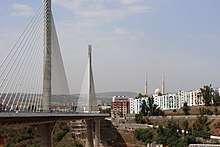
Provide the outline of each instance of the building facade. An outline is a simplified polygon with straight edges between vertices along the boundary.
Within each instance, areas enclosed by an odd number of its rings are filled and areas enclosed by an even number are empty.
[[[156,95],[158,96],[154,95],[154,103],[163,110],[167,110],[178,109],[180,108],[179,101],[179,97],[175,94],[167,94],[163,95],[160,95],[162,96]]]
[[[115,117],[116,119],[117,116],[125,118],[123,117],[127,117],[125,116],[130,113],[130,105],[129,98],[125,96],[114,96],[112,99],[112,117]]]
[[[145,101],[147,105],[148,103],[148,97],[143,97],[139,99],[135,99],[131,98],[133,99],[133,103],[130,103],[130,113],[133,114],[139,114],[141,112],[141,108],[144,100]],[[131,106],[132,105],[134,106]]]
[[[175,94],[168,94],[160,95],[154,94],[154,100],[155,104],[156,104],[163,110],[171,110],[178,109],[182,108],[185,102],[189,105],[187,106],[200,106],[204,105],[203,99],[201,93],[201,91],[200,90],[184,91],[180,90]]]
[[[172,94],[162,94],[160,90],[161,89],[156,89],[154,95],[153,93],[154,103],[155,104],[159,106],[161,110],[170,110],[181,109],[186,101],[187,105],[188,103],[188,106],[200,106],[204,105],[203,96],[202,98],[201,92],[200,90],[196,90],[186,91],[180,90],[176,93]],[[139,99],[130,98],[125,96],[114,96],[112,99],[112,113],[113,115],[117,115],[121,117],[125,117],[128,114],[139,114],[141,111],[141,109],[143,101],[145,101],[147,105],[148,103],[148,97],[144,97]],[[215,89],[215,91],[217,91],[220,95],[220,87],[219,89]]]
[[[135,113],[134,108],[134,98],[129,98],[129,107],[130,111],[129,109],[130,114],[134,114]]]
[[[201,93],[201,91],[199,90],[193,90],[191,91],[179,91],[178,90],[177,95],[180,99],[180,107],[182,107],[183,106],[185,102],[189,105],[187,106],[200,106],[204,105],[203,99]]]

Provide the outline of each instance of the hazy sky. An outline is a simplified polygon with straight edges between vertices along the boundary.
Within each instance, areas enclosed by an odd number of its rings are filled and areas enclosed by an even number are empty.
[[[179,89],[189,90],[198,88],[204,84],[212,83],[215,87],[220,87],[220,16],[220,0],[53,0],[53,12],[61,47],[67,74],[70,89],[72,93],[79,93],[87,61],[87,48],[88,44],[93,44],[93,55],[94,75],[97,91],[125,91],[144,92],[145,74],[148,71],[149,89],[150,92],[161,86],[162,73],[164,72],[166,76],[166,88],[170,93]],[[23,29],[29,17],[35,14],[35,10],[40,6],[41,0],[0,0],[0,39],[1,59],[6,55],[7,51]]]

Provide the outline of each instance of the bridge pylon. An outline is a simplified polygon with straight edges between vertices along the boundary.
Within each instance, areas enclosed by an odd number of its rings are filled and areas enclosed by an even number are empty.
[[[97,101],[95,91],[95,87],[93,75],[92,62],[92,47],[90,44],[88,47],[88,78],[89,76],[88,83],[89,81],[88,86],[88,96],[89,102],[88,107],[89,105],[89,110],[87,111],[91,112],[94,111],[98,111],[97,105]]]
[[[52,91],[51,80],[51,59],[52,51],[51,44],[52,40],[51,39],[52,21],[51,1],[52,0],[43,0],[44,8],[44,61],[43,78],[43,111],[49,111],[49,107],[50,107]]]

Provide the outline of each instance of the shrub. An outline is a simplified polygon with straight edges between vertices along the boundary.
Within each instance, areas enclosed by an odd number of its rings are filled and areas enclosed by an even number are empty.
[[[147,123],[146,122],[145,119],[144,119],[142,114],[137,114],[136,113],[135,118],[136,123],[143,124]]]
[[[206,108],[200,108],[199,111],[200,111],[200,115],[213,115],[213,113],[210,109]]]
[[[184,113],[184,115],[190,115],[189,110],[190,112],[190,108],[187,103],[188,102],[185,102],[182,108],[182,109]]]
[[[69,131],[69,129],[65,129],[61,131],[56,134],[55,138],[57,142],[61,141]]]
[[[31,128],[26,129],[23,133],[22,133],[16,137],[16,142],[21,142],[25,140],[32,139],[33,139],[33,132]]]
[[[136,129],[135,131],[135,135],[136,139],[145,143],[146,144],[154,142],[153,141],[153,131],[151,129],[147,129],[141,128],[140,129]]]

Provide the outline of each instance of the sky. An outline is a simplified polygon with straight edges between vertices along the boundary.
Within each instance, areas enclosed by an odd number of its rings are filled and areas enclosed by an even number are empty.
[[[220,17],[219,0],[134,0],[52,0],[52,6],[55,23],[60,43],[64,63],[71,93],[79,93],[87,61],[87,52],[88,44],[93,45],[93,69],[96,88],[96,92],[115,91],[123,91],[144,92],[145,76],[148,72],[148,82],[149,92],[151,93],[157,88],[161,87],[162,74],[165,73],[166,92],[175,92],[180,89],[185,90],[197,89],[206,84],[211,84],[215,87],[220,87],[220,61],[219,57],[220,53]],[[18,37],[19,33],[24,30],[24,26],[28,23],[28,19],[34,15],[41,4],[41,0],[2,0],[0,4],[0,48],[1,52],[0,59],[7,55],[8,50]]]

